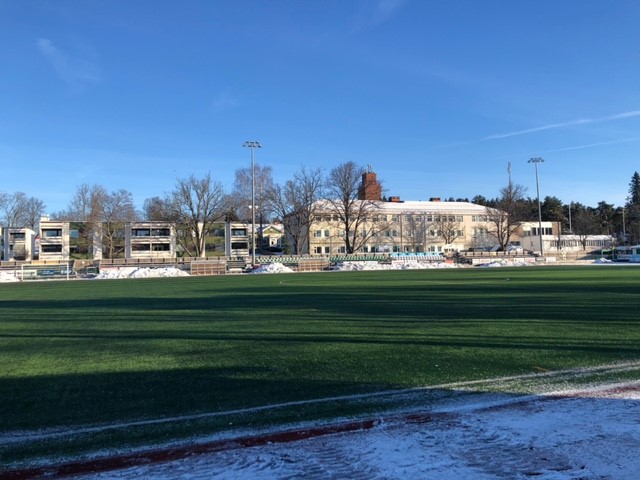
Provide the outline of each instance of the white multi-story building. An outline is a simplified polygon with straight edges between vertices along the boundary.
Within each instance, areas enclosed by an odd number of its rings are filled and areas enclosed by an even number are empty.
[[[486,207],[468,202],[449,202],[432,199],[428,201],[401,201],[394,199],[390,201],[357,200],[369,202],[371,207],[366,219],[360,227],[360,231],[355,233],[358,253],[383,252],[452,252],[465,250],[474,247],[485,247],[494,245],[495,239],[489,233]],[[330,202],[319,202],[309,233],[308,249],[300,253],[317,254],[338,254],[346,252],[344,228],[337,212],[333,211]]]
[[[31,260],[35,252],[35,232],[28,228],[22,228],[0,227],[0,251],[2,260]]]
[[[614,243],[614,236],[597,234],[591,235],[582,235],[561,233],[561,225],[557,222],[542,221],[541,226],[539,222],[523,222],[520,226],[521,236],[515,239],[515,243],[521,246],[524,250],[533,251],[539,253],[541,240],[544,255],[548,255],[564,252],[571,252],[599,250],[605,248],[610,248]]]

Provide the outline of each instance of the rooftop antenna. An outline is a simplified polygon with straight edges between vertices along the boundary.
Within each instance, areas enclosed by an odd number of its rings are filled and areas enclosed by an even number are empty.
[[[372,173],[373,172],[373,168],[371,164],[369,164],[368,163],[367,168],[368,173]]]

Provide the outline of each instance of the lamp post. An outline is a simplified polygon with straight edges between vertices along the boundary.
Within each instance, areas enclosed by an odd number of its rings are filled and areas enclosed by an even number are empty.
[[[544,257],[543,243],[542,232],[542,223],[541,208],[539,188],[538,171],[538,164],[545,161],[541,158],[538,157],[534,158],[528,159],[528,163],[533,163],[535,167],[536,182],[537,198],[538,206],[539,226],[540,248],[541,256]]]
[[[246,141],[243,146],[251,149],[251,199],[252,221],[251,237],[252,259],[252,266],[256,265],[255,254],[255,178],[254,155],[254,149],[263,147],[258,141]]]

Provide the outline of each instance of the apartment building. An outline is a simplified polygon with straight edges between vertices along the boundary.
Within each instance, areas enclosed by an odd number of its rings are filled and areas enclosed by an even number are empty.
[[[27,228],[16,228],[0,227],[0,248],[1,258],[3,261],[16,260],[31,260],[35,252],[35,242],[36,236],[34,230]]]
[[[469,202],[444,202],[434,198],[429,201],[401,201],[395,197],[390,201],[375,201],[366,220],[355,234],[358,253],[380,252],[384,253],[405,252],[452,252],[465,250],[474,247],[484,247],[493,245],[495,241],[488,233],[486,208]],[[319,203],[310,229],[308,247],[303,253],[314,254],[337,254],[346,253],[344,228],[339,218],[339,214],[333,211],[331,204],[325,201]]]
[[[102,259],[105,251],[105,242],[103,225],[86,222],[52,221],[47,217],[43,217],[40,222],[39,259],[64,261],[72,259],[89,259],[98,260]],[[121,232],[117,232],[118,255],[122,258],[172,258],[176,256],[176,237],[173,227],[167,222],[131,222],[123,225]]]
[[[174,227],[164,222],[134,222],[125,225],[125,258],[172,258],[176,256],[176,237]]]

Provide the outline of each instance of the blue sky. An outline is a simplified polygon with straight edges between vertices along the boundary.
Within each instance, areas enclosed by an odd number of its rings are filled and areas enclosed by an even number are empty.
[[[556,195],[564,201],[624,203],[631,177],[640,166],[640,1],[475,0],[183,0],[0,0],[0,192],[23,191],[44,200],[50,213],[66,207],[77,185],[98,183],[110,190],[128,189],[141,207],[145,198],[170,192],[177,178],[210,173],[230,191],[236,169],[249,166],[251,153],[241,145],[247,140],[259,140],[264,147],[256,152],[256,162],[273,168],[275,181],[287,181],[301,165],[328,169],[347,161],[372,166],[384,183],[386,193],[407,200],[426,200],[430,197],[495,197],[506,181],[509,161],[514,181],[528,187],[528,195],[535,197],[535,171],[528,158],[544,157],[540,170],[541,196]]]

